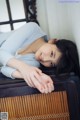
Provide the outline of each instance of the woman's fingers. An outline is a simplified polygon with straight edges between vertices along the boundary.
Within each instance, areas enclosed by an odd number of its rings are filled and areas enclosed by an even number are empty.
[[[28,74],[23,76],[25,81],[26,81],[26,82],[30,87],[34,87],[35,88],[33,81],[30,79],[30,74],[28,72]]]
[[[48,93],[49,92],[47,84],[47,82],[46,82],[41,78],[42,74],[40,75],[36,72],[35,71],[34,76],[41,86],[43,88],[44,92],[44,93]],[[44,79],[45,79],[45,78],[44,77]]]
[[[52,92],[54,89],[54,87],[52,79],[51,80],[50,76],[47,75],[43,73],[42,74],[40,77],[37,73],[35,76],[38,81],[39,79],[39,82],[43,85],[44,89],[44,93]]]
[[[42,84],[38,81],[34,75],[33,75],[31,79],[32,80],[35,87],[42,93],[44,93],[44,88]]]
[[[41,80],[41,76],[36,72],[34,72],[30,74],[30,80],[33,81],[34,86],[42,93],[48,93],[49,92],[46,84],[43,82],[45,84],[42,84]]]
[[[24,79],[30,87],[32,87],[36,88],[42,93],[47,93],[52,92],[54,88],[52,79],[47,75],[42,73],[43,72],[39,69],[35,67],[28,67],[27,72],[26,74],[25,70],[23,71],[21,71]]]
[[[37,68],[35,68],[36,72],[40,75],[42,75],[43,74],[41,70]]]
[[[43,73],[41,77],[46,80],[45,81],[45,82],[49,82],[53,84],[53,82],[50,76]]]
[[[26,79],[24,76],[24,79],[29,86],[32,87],[33,87],[33,85],[30,79],[30,78],[27,77]]]
[[[43,74],[43,76],[41,76],[42,80],[42,82],[46,85],[45,89],[46,87],[46,93],[48,88],[48,92],[52,92],[54,89],[54,87],[52,79],[47,75]]]
[[[48,89],[49,93],[53,91],[54,89],[54,85],[53,85],[49,83],[46,85],[48,85]]]

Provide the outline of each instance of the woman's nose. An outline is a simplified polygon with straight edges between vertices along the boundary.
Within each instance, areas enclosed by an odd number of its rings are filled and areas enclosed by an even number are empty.
[[[48,59],[48,54],[46,53],[42,53],[41,56],[41,57],[44,61],[47,57]]]
[[[43,51],[42,56],[46,56],[50,53],[47,52],[44,52]]]
[[[43,61],[46,62],[44,61],[49,61],[51,59],[49,55],[43,55],[42,58]]]

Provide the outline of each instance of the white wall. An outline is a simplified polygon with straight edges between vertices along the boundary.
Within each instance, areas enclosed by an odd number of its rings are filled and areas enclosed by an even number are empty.
[[[72,26],[73,36],[77,45],[79,53],[79,59],[80,57],[80,2],[79,4],[73,5],[71,9],[71,15],[70,13],[72,20]],[[70,8],[69,7],[69,9],[70,9]]]
[[[40,25],[45,32],[49,35],[49,27],[48,29],[49,25],[48,27],[48,19],[47,12],[46,8],[47,10],[46,5],[46,0],[36,0],[37,2],[36,1],[37,7],[37,18],[40,24]]]
[[[80,44],[80,0],[76,0],[79,2],[77,2],[74,0],[72,1],[74,2],[71,2],[68,0],[68,2],[63,2],[65,3],[59,2],[61,0],[37,0],[37,5],[38,9],[37,7],[38,13],[38,19],[40,23],[42,28],[47,32],[50,38],[62,38],[69,39],[76,42],[78,48],[79,54],[80,57],[80,46],[79,48]]]

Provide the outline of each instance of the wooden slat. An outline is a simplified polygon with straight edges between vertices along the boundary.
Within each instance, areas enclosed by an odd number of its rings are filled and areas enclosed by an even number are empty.
[[[65,91],[60,91],[62,92],[54,92],[47,94],[38,94],[23,96],[12,97],[4,98],[0,98],[0,112],[8,112],[9,120],[70,120],[69,115],[68,105],[67,100],[67,96]]]

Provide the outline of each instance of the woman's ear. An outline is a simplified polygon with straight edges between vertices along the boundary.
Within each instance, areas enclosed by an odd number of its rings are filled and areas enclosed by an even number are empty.
[[[56,38],[52,39],[51,39],[47,42],[50,44],[54,44],[58,41],[57,40]]]

